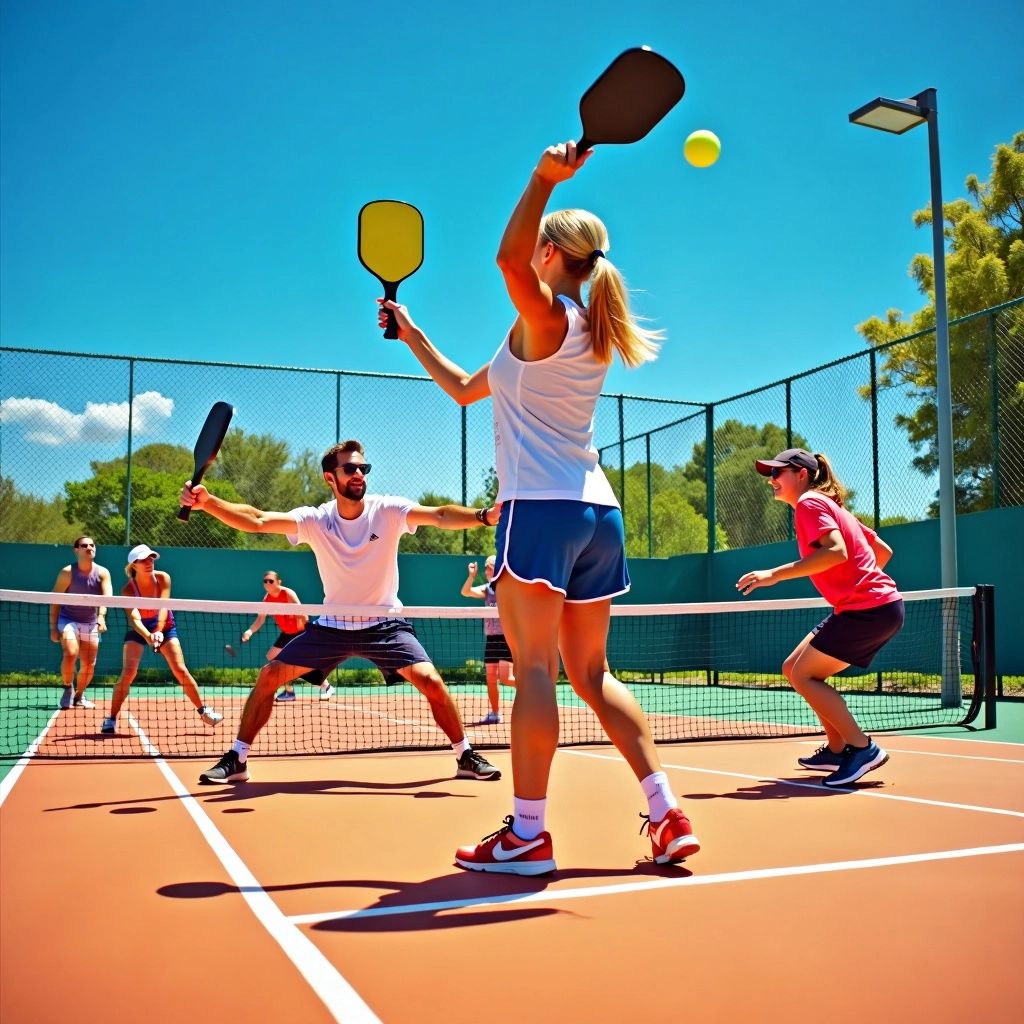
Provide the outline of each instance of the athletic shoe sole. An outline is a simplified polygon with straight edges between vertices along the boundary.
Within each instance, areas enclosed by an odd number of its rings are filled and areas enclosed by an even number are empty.
[[[671,842],[666,849],[665,853],[654,858],[656,864],[667,864],[680,861],[699,852],[701,845],[697,836],[689,835],[679,837]]]
[[[466,861],[456,857],[454,862],[461,868],[479,872],[513,874],[524,876],[534,876],[554,872],[556,868],[556,863],[553,859],[540,861],[505,862],[483,863]]]
[[[831,773],[837,771],[841,766],[838,761],[833,764],[825,764],[821,763],[811,764],[804,763],[802,760],[798,759],[798,765],[806,770],[821,771]]]
[[[478,773],[468,769],[457,769],[457,778],[465,778],[483,781],[495,781],[500,780],[501,776],[500,770],[496,769],[489,773]]]
[[[878,768],[885,764],[889,760],[889,756],[885,751],[879,750],[879,756],[866,764],[859,767],[848,775],[840,779],[835,779],[831,776],[822,780],[823,784],[830,787],[841,787],[857,781],[869,772]]]
[[[227,784],[239,782],[248,782],[250,777],[247,769],[243,769],[243,771],[223,778],[211,778],[205,773],[200,775],[199,780],[200,784]]]

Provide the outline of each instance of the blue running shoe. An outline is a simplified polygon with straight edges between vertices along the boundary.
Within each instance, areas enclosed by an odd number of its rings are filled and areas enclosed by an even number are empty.
[[[870,741],[867,747],[859,749],[848,746],[845,751],[839,769],[822,780],[824,785],[831,787],[845,786],[858,780],[867,773],[885,764],[888,760],[888,754],[873,741]]]
[[[275,701],[280,702],[295,701],[296,697],[295,692],[291,690],[283,690],[276,696]]]
[[[799,766],[809,769],[834,772],[840,768],[846,748],[838,753],[831,750],[826,742],[811,755],[797,758]]]

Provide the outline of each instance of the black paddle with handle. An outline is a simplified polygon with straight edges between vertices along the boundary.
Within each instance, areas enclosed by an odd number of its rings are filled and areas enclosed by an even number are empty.
[[[577,152],[582,153],[598,144],[631,143],[642,139],[684,97],[685,79],[670,61],[646,47],[635,47],[625,51],[615,59],[582,96],[579,107],[583,133],[577,144]]]
[[[228,402],[217,402],[212,407],[201,430],[194,448],[194,459],[195,465],[191,483],[194,488],[201,482],[206,472],[215,460],[228,429],[235,410]],[[182,506],[177,513],[177,518],[182,521],[189,521],[191,506]]]
[[[423,258],[423,218],[419,210],[410,204],[393,200],[377,200],[363,206],[358,215],[358,257],[363,266],[379,279],[384,289],[384,300],[397,301],[397,286],[421,266]],[[392,311],[388,310],[387,324],[383,337],[389,340],[398,339],[398,325]]]

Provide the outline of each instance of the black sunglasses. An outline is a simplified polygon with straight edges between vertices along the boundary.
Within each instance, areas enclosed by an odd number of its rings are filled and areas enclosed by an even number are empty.
[[[274,579],[270,578],[264,578],[263,581],[264,584],[272,584],[276,582]]]
[[[354,463],[350,462],[341,464],[335,469],[341,469],[347,477],[354,475],[356,471],[360,471],[364,477],[369,475],[372,467],[370,463]]]
[[[784,471],[789,470],[797,471],[797,467],[790,465],[779,467],[771,467],[770,474],[771,479],[777,479]]]

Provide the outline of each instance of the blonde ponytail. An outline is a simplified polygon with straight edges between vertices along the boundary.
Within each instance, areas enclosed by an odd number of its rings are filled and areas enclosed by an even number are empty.
[[[619,271],[604,254],[610,248],[606,228],[599,218],[585,210],[571,209],[551,212],[545,217],[541,226],[541,237],[560,250],[567,273],[583,280],[589,279],[588,317],[594,355],[604,364],[611,363],[614,349],[627,367],[634,368],[655,358],[663,332],[647,330],[639,326],[629,309],[627,288]]]

